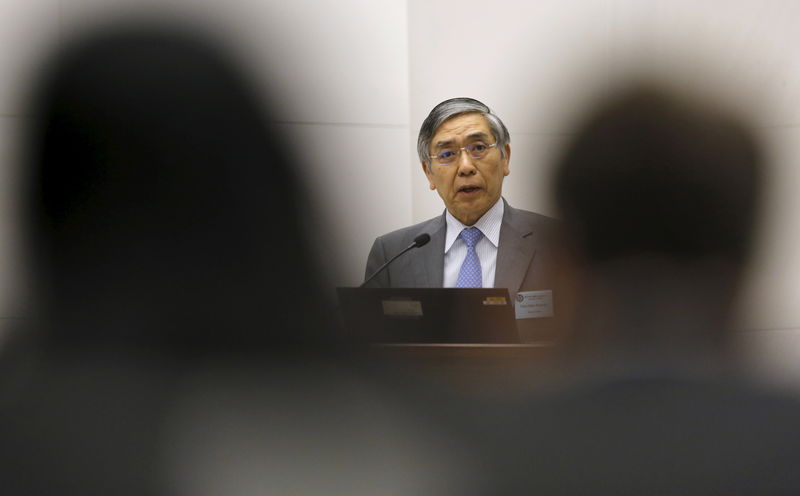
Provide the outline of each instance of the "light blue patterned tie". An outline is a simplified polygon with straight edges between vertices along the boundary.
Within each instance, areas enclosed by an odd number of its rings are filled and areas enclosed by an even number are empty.
[[[463,229],[459,235],[464,240],[467,245],[467,254],[460,271],[456,284],[456,288],[482,288],[482,273],[480,261],[475,250],[475,246],[484,234],[478,228],[473,227]]]

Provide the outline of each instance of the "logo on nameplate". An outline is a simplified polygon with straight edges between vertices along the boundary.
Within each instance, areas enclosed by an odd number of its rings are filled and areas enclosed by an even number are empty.
[[[538,291],[524,291],[517,294],[515,305],[515,311],[516,319],[544,318],[554,316],[552,290],[540,290]]]

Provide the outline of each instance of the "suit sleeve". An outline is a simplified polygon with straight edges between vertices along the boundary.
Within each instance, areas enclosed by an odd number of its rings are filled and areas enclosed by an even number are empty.
[[[369,253],[366,266],[364,280],[376,271],[387,260],[383,243],[380,237],[375,240]],[[367,287],[390,287],[390,280],[388,270],[385,270],[380,274],[367,285]]]

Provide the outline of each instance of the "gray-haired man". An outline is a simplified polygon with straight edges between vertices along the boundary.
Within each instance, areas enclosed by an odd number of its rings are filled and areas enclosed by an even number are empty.
[[[510,173],[509,164],[511,152],[509,132],[502,122],[485,104],[470,98],[454,98],[441,103],[434,108],[422,124],[418,139],[418,154],[431,190],[437,190],[446,207],[444,214],[430,220],[380,236],[374,242],[367,261],[366,274],[370,275],[387,260],[411,244],[418,235],[426,233],[432,237],[429,243],[404,255],[392,264],[369,284],[373,287],[507,287],[512,299],[535,298],[545,304],[527,313],[517,310],[517,318],[553,316],[552,297],[554,262],[549,238],[556,223],[553,219],[534,213],[512,208],[501,196],[503,179]],[[529,325],[520,325],[523,340],[542,336],[526,335],[525,328],[534,328]]]

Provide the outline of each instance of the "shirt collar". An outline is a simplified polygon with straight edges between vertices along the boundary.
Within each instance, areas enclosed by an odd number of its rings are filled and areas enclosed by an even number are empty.
[[[488,239],[495,247],[499,247],[499,237],[504,211],[504,202],[501,197],[474,225],[483,233],[484,237]],[[447,229],[444,250],[446,254],[458,238],[460,233],[466,226],[457,219],[447,209],[445,214]]]

